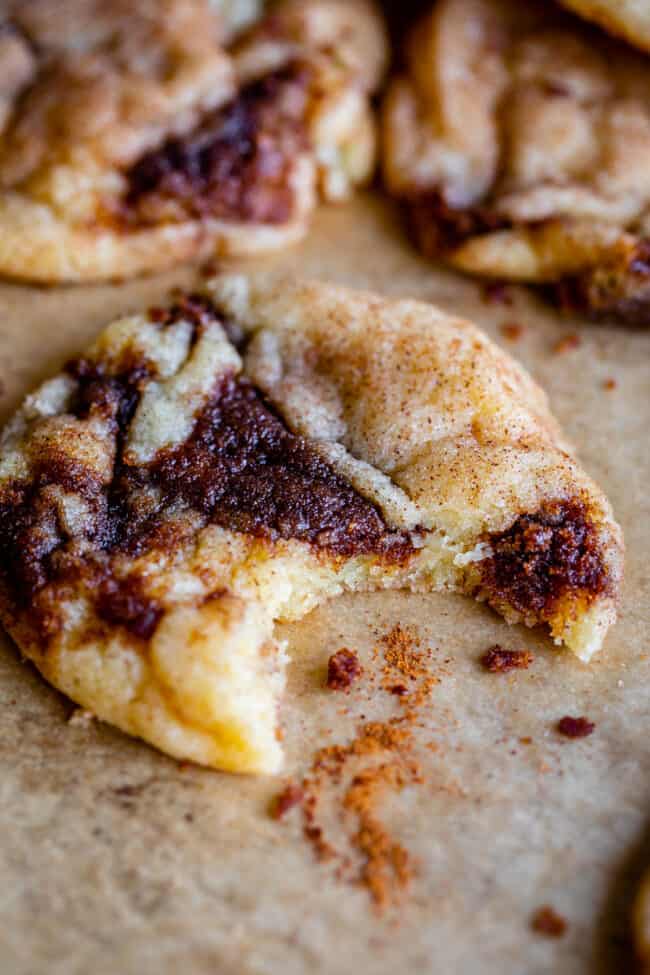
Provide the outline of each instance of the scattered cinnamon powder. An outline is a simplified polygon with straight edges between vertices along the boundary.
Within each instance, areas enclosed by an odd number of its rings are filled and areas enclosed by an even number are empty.
[[[420,641],[413,631],[398,624],[378,641],[383,649],[384,664],[382,668],[382,688],[390,693],[402,698],[402,703],[408,706],[409,710],[420,707],[435,685],[439,683],[439,678],[431,674],[429,665],[431,653],[428,649],[423,652],[420,648]]]
[[[515,342],[521,338],[525,330],[524,326],[518,322],[505,322],[500,327],[500,332],[508,341]]]
[[[366,888],[378,911],[398,902],[401,893],[409,886],[414,870],[412,860],[407,850],[391,836],[380,815],[383,800],[389,794],[421,781],[419,766],[412,754],[412,735],[408,729],[397,727],[390,722],[369,722],[360,727],[355,738],[345,746],[335,745],[322,748],[315,755],[309,775],[302,781],[307,799],[303,805],[304,833],[319,860],[338,859],[340,876],[348,872],[348,878]],[[333,799],[342,825],[347,825],[340,814],[347,812],[354,816],[355,825],[353,833],[343,837],[361,864],[350,875],[348,858],[336,850],[325,836],[323,827],[316,821],[320,803]]]
[[[346,648],[342,648],[329,657],[327,675],[327,687],[334,690],[346,690],[361,676],[362,668],[356,653]]]
[[[555,354],[563,354],[580,346],[581,342],[580,336],[574,333],[569,333],[559,340],[554,347]]]
[[[526,669],[531,665],[534,660],[534,656],[530,651],[524,650],[507,650],[496,644],[485,652],[480,659],[481,665],[487,670],[492,673],[502,673],[510,671],[514,669]]]
[[[585,737],[591,735],[595,728],[595,724],[583,716],[579,717],[565,716],[558,721],[557,729],[560,734],[573,739]]]
[[[294,783],[290,783],[273,800],[271,806],[271,816],[276,819],[280,819],[293,807],[301,803],[304,797],[304,792],[302,788]]]
[[[413,874],[413,867],[409,853],[402,845],[394,840],[375,812],[381,801],[381,794],[386,790],[400,791],[407,785],[417,780],[418,772],[414,763],[408,762],[402,766],[397,762],[390,760],[372,768],[365,769],[354,777],[344,797],[343,807],[356,815],[359,826],[352,843],[366,859],[362,867],[361,880],[379,909],[386,907],[390,902],[392,885],[404,890],[410,882]]]
[[[336,854],[334,847],[325,839],[323,828],[316,823],[316,817],[317,795],[312,791],[316,786],[315,780],[306,777],[303,783],[305,795],[303,806],[303,833],[306,839],[311,845],[317,860],[321,862],[332,859]]]
[[[381,814],[384,802],[392,795],[423,781],[417,757],[413,729],[419,708],[439,679],[431,675],[428,664],[431,653],[430,649],[420,650],[418,636],[409,629],[396,626],[378,640],[375,656],[382,654],[381,689],[396,697],[399,711],[386,721],[366,721],[359,726],[353,739],[345,744],[331,744],[318,749],[302,782],[303,832],[318,861],[335,861],[338,877],[364,886],[378,911],[398,905],[415,874],[415,864],[407,849],[393,837]],[[332,819],[339,831],[335,844],[330,836]]]
[[[567,921],[550,906],[544,905],[535,912],[531,920],[531,926],[534,931],[547,937],[558,938],[563,936],[567,928]]]

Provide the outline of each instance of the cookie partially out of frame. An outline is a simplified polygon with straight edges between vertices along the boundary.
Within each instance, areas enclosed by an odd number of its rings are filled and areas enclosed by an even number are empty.
[[[0,29],[0,274],[51,282],[131,276],[195,257],[218,254],[239,255],[276,249],[302,237],[317,199],[340,200],[371,175],[375,158],[375,129],[368,98],[382,77],[387,51],[383,22],[370,0],[283,0],[230,47],[231,31],[256,12],[252,3],[199,0],[153,0],[136,4],[120,0],[34,0],[10,5]]]
[[[561,0],[563,5],[600,25],[613,35],[621,37],[645,51],[650,51],[650,4],[645,0]]]
[[[108,327],[86,353],[30,396],[5,430],[0,446],[0,617],[20,647],[54,685],[102,718],[178,757],[238,771],[274,771],[281,763],[276,716],[286,657],[274,634],[274,621],[300,619],[318,603],[344,592],[395,588],[459,591],[487,602],[510,622],[542,626],[586,662],[598,650],[615,616],[622,571],[622,539],[607,499],[576,462],[548,408],[545,395],[519,366],[474,327],[423,303],[390,300],[333,286],[234,276],[218,277],[172,306],[120,319]]]
[[[383,161],[386,187],[405,204],[414,237],[424,253],[475,275],[544,285],[555,302],[595,318],[650,325],[650,63],[645,57],[550,3],[509,0],[440,0],[411,33],[404,73],[392,80],[383,108]]]
[[[650,971],[650,872],[644,876],[635,904],[633,922],[636,950],[640,964],[639,975],[648,975]]]
[[[209,0],[210,5],[216,12],[221,22],[222,31],[226,42],[231,40],[258,20],[262,14],[265,6],[264,0]]]

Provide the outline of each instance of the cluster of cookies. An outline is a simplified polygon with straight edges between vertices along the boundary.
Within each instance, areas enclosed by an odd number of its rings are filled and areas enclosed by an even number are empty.
[[[175,756],[237,771],[277,771],[282,759],[276,716],[286,660],[274,623],[299,617],[338,593],[394,587],[462,592],[486,602],[509,621],[542,626],[586,662],[597,651],[616,616],[623,566],[623,540],[606,497],[578,465],[534,380],[475,327],[421,303],[387,300],[330,286],[231,273],[208,280],[168,307],[120,318],[83,355],[30,396],[4,431],[0,445],[0,616],[12,636],[48,679],[82,706]],[[380,154],[386,188],[402,202],[423,252],[471,273],[548,285],[557,299],[599,315],[650,321],[650,72],[642,55],[548,3],[507,0],[440,0],[411,33],[402,66],[388,83],[378,122],[372,98],[385,82],[389,51],[385,25],[372,0],[280,0],[263,16],[252,2],[15,0],[0,27],[0,273],[46,282],[107,279],[159,269],[192,257],[254,255],[300,239],[318,199],[341,200],[371,177]],[[641,5],[575,2],[576,6],[650,45],[650,22]]]
[[[414,301],[393,301],[328,285],[230,273],[205,280],[169,305],[115,320],[86,352],[27,398],[0,438],[0,617],[22,650],[52,683],[94,714],[178,757],[233,771],[276,772],[283,763],[277,716],[287,658],[274,624],[301,618],[320,602],[344,592],[397,588],[462,592],[488,604],[509,622],[546,626],[554,640],[588,662],[616,619],[623,569],[623,538],[606,497],[579,466],[540,389],[525,371],[471,324]],[[562,308],[636,326],[650,324],[650,10],[645,0],[561,0],[569,12],[549,0],[437,0],[410,29],[388,77],[389,41],[381,10],[372,0],[250,0],[6,0],[0,12],[0,274],[49,284],[117,279],[207,257],[261,254],[300,240],[319,200],[342,201],[380,170],[382,189],[398,201],[413,239],[424,255],[470,274],[537,285]],[[648,885],[636,909],[641,950],[648,958]]]
[[[647,326],[650,318],[650,62],[644,54],[568,14],[549,2],[506,0],[439,0],[409,38],[403,73],[390,83],[383,110],[384,176],[389,191],[404,202],[415,238],[422,251],[468,273],[542,285],[557,304],[593,317]],[[642,1],[569,0],[567,4],[608,24],[650,51],[650,6]]]
[[[280,0],[264,18],[254,0],[169,0],[135,4],[36,0],[28,5],[9,1],[0,37],[0,271],[17,277],[54,282],[118,277],[154,270],[197,256],[257,254],[300,239],[318,199],[340,200],[373,175],[379,127],[384,185],[404,206],[415,240],[424,253],[469,273],[543,285],[556,303],[591,315],[646,325],[650,319],[650,75],[646,55],[544,0],[439,0],[410,33],[383,98],[378,126],[370,102],[386,78],[389,42],[380,13],[370,0]],[[567,0],[577,10],[644,49],[650,49],[650,14],[644,1]]]
[[[369,0],[285,0],[232,43],[231,34],[252,13],[250,0],[215,4],[205,0],[147,0],[139,3],[36,0],[28,5],[17,0],[0,29],[0,273],[41,281],[58,282],[121,277],[159,269],[199,256],[258,253],[289,244],[302,236],[317,198],[344,199],[355,185],[369,178],[375,162],[375,128],[369,100],[384,75],[388,50],[383,21]]]

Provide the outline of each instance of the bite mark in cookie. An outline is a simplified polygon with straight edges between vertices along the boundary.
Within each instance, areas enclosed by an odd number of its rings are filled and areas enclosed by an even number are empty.
[[[69,363],[66,370],[78,385],[68,409],[78,421],[107,423],[116,442],[111,482],[94,477],[85,465],[54,448],[44,452],[35,465],[35,481],[27,490],[5,491],[0,521],[0,560],[5,582],[22,604],[38,603],[42,588],[82,582],[91,589],[98,617],[112,625],[121,625],[141,639],[151,638],[163,612],[158,603],[146,594],[146,583],[137,573],[118,580],[110,560],[114,553],[140,558],[154,548],[170,551],[184,540],[181,528],[165,532],[163,514],[172,510],[191,511],[201,522],[269,541],[297,540],[333,558],[373,554],[386,561],[408,563],[415,550],[409,534],[389,528],[376,505],[363,498],[303,437],[295,436],[249,380],[228,372],[215,380],[215,387],[194,419],[191,433],[181,444],[160,450],[148,464],[133,463],[125,452],[129,431],[145,387],[156,379],[156,368],[146,359],[129,352],[121,361],[116,375],[108,375],[103,364],[81,359]],[[222,318],[208,297],[193,295],[182,298],[165,313],[155,311],[152,318],[165,329],[182,320],[192,322],[192,345],[209,325],[223,326]],[[67,534],[60,517],[61,493],[80,496],[89,508],[83,533],[98,549],[89,555],[65,556]],[[40,615],[43,637],[59,631],[50,609],[53,600],[50,591],[45,600],[49,613]],[[142,495],[156,498],[153,504],[137,503]]]
[[[397,302],[323,285],[236,276],[218,277],[166,307],[115,321],[80,359],[29,397],[5,430],[0,447],[0,615],[22,649],[51,682],[88,710],[180,758],[235,770],[274,771],[283,759],[275,725],[286,657],[273,629],[276,621],[301,619],[316,605],[341,593],[393,588],[459,591],[486,599],[511,622],[548,625],[554,638],[587,660],[599,647],[615,616],[622,565],[621,537],[606,500],[567,452],[541,392],[521,369],[472,326],[416,302]],[[330,687],[352,679],[359,661],[344,659],[332,666]],[[405,682],[390,679],[390,692],[406,701]]]

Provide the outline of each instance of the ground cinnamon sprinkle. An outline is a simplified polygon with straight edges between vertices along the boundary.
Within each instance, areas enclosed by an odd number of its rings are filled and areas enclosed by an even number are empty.
[[[280,819],[292,808],[303,801],[304,795],[303,789],[294,783],[289,783],[282,792],[278,794],[272,802],[271,809],[271,814],[273,818]]]
[[[398,624],[378,641],[383,649],[384,664],[382,668],[382,688],[404,699],[402,703],[411,710],[420,707],[435,685],[439,683],[439,678],[431,674],[429,665],[431,653],[428,647],[424,652],[420,648],[420,641],[413,631],[402,627]]]
[[[390,790],[398,791],[417,780],[417,768],[409,762],[402,765],[393,761],[388,761],[376,767],[364,770],[354,777],[344,797],[343,806],[357,816],[359,827],[353,839],[353,844],[365,857],[360,878],[379,910],[385,908],[391,902],[391,888],[406,889],[413,875],[413,864],[408,851],[399,843],[394,840],[377,815],[376,809],[380,804],[382,792]]]
[[[567,927],[567,923],[565,919],[554,910],[551,906],[546,905],[539,908],[534,914],[531,920],[531,926],[534,931],[545,936],[557,938],[562,936],[565,932]]]
[[[379,639],[376,656],[382,655],[381,689],[395,696],[399,711],[386,721],[368,721],[360,724],[352,741],[324,746],[315,753],[309,770],[302,782],[303,833],[318,860],[336,861],[338,876],[365,887],[377,910],[381,911],[400,902],[415,873],[415,864],[407,849],[392,836],[381,815],[382,805],[390,795],[423,781],[417,758],[413,730],[418,711],[439,679],[431,675],[428,664],[431,650],[421,650],[417,636],[412,630],[396,626]],[[340,833],[335,844],[326,833],[324,811],[332,811]]]
[[[401,893],[408,887],[414,872],[412,860],[407,850],[391,836],[380,815],[382,803],[387,794],[401,791],[404,787],[421,781],[419,767],[411,753],[411,733],[388,722],[371,722],[360,727],[356,737],[346,746],[329,746],[317,751],[309,774],[303,782],[307,798],[303,806],[304,835],[311,845],[318,860],[329,860],[335,857],[339,862],[339,873],[366,888],[376,907],[381,910],[397,902]],[[344,854],[336,850],[317,821],[319,803],[332,800],[332,791],[342,826],[348,825],[341,814],[352,813],[356,825],[341,837],[360,861],[359,867],[350,871],[350,864]]]

